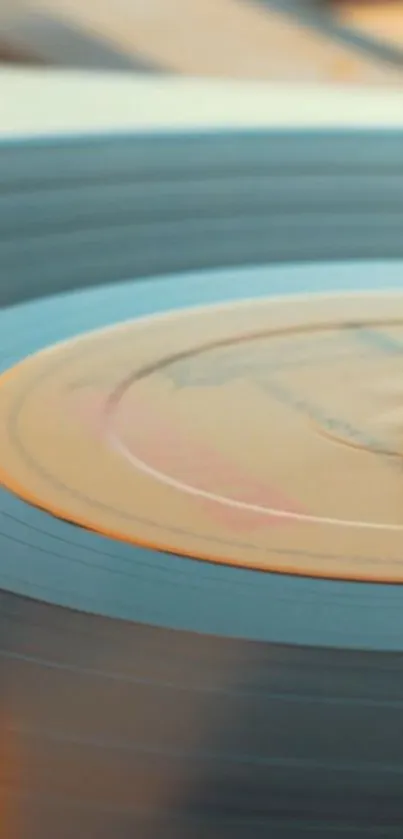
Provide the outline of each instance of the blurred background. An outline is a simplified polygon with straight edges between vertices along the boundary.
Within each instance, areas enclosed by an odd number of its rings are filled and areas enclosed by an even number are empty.
[[[374,0],[236,0],[0,0],[0,62],[3,67],[24,65],[117,71],[131,70],[143,73],[294,82],[347,83],[366,85],[401,85],[403,80],[403,2]]]

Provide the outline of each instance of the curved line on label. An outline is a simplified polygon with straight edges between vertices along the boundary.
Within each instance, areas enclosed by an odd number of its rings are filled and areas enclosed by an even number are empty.
[[[206,490],[175,478],[152,466],[132,451],[120,438],[114,430],[111,421],[111,414],[109,414],[108,419],[103,428],[103,433],[112,449],[123,458],[134,468],[177,491],[238,512],[258,515],[273,519],[280,519],[301,524],[311,524],[358,529],[367,529],[377,531],[388,531],[403,532],[403,525],[360,521],[313,515],[296,510],[290,510],[241,501]]]
[[[336,518],[313,515],[257,505],[218,495],[172,478],[149,465],[130,451],[113,432],[108,431],[107,436],[109,443],[114,450],[128,461],[134,468],[167,485],[180,492],[241,511],[253,513],[273,518],[280,518],[300,523],[307,523],[348,528],[403,532],[403,525],[340,519]]]
[[[161,474],[167,474],[179,466],[180,474],[176,479],[183,482],[184,475],[196,476],[199,483],[205,483],[200,488],[209,491],[209,484],[226,485],[233,489],[239,486],[243,497],[248,496],[250,501],[265,501],[271,506],[281,509],[300,510],[301,506],[292,501],[285,493],[257,478],[239,464],[227,458],[221,451],[199,439],[176,418],[171,417],[168,422],[162,407],[143,399],[136,401],[132,408],[136,415],[136,449],[142,453],[142,461]],[[199,497],[207,513],[222,524],[239,531],[284,524],[284,520],[275,515],[271,517],[247,508],[240,510],[227,505],[217,505],[214,500]],[[110,443],[110,438],[105,433],[105,404],[108,394],[100,390],[86,387],[74,397],[75,412],[79,411],[80,418],[105,442]],[[124,411],[123,425],[133,433],[132,415]],[[127,450],[133,455],[133,449],[127,445]],[[120,434],[127,429],[120,427]],[[115,438],[122,440],[117,433]]]

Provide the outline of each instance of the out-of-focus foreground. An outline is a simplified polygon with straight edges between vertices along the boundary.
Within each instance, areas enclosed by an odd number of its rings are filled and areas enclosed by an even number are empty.
[[[362,84],[401,84],[403,80],[403,2],[359,0],[275,0],[138,0],[90,0],[0,0],[0,62],[114,70],[131,69],[143,72],[218,77],[266,79],[277,81],[332,82]]]

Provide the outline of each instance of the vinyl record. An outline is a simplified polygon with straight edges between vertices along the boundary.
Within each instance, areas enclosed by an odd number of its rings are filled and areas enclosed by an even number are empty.
[[[392,128],[197,130],[7,140],[0,148],[0,257],[2,268],[0,327],[0,683],[0,837],[22,839],[135,837],[140,839],[401,836],[403,751],[399,733],[403,707],[402,420],[400,376],[403,345],[402,132]]]

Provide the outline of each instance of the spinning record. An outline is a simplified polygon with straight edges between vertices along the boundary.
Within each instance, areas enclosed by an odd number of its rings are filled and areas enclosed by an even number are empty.
[[[400,836],[402,819],[403,601],[403,420],[401,374],[403,351],[402,135],[396,128],[303,130],[297,125],[249,131],[186,128],[121,134],[8,141],[0,150],[0,256],[2,263],[0,330],[0,839],[124,839],[217,839]]]
[[[403,528],[402,490],[403,454],[400,373],[403,349],[403,294],[318,295],[241,301],[127,322],[51,347],[5,372],[0,380],[2,483],[26,501],[67,520],[116,539],[180,555],[249,568],[310,576],[402,582],[403,578],[401,551]],[[337,538],[337,553],[329,554],[329,541]],[[271,272],[261,269],[269,285]],[[245,289],[252,276],[245,273]]]

